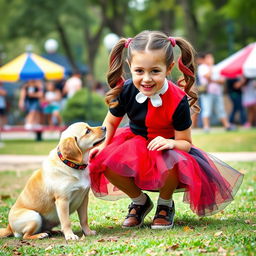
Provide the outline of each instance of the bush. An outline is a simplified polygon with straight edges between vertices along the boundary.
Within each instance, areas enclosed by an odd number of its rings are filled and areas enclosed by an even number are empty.
[[[61,114],[66,125],[70,125],[72,123],[81,121],[89,123],[91,125],[98,125],[102,123],[107,112],[107,107],[104,101],[103,97],[93,92],[90,92],[86,87],[76,93],[72,98],[68,99],[64,108]]]

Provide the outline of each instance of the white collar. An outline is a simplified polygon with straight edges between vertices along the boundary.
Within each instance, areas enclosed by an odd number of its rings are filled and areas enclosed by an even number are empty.
[[[161,95],[163,95],[168,89],[168,83],[167,79],[165,79],[164,84],[160,90],[153,95],[151,96],[147,96],[145,95],[141,92],[138,93],[135,98],[138,103],[143,103],[149,98],[153,106],[156,107],[162,106],[162,100],[160,96]]]

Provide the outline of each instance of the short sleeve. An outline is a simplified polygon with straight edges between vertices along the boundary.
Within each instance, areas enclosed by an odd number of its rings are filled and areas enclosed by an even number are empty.
[[[121,99],[122,98],[120,94],[117,99],[119,104],[115,107],[110,108],[109,110],[111,113],[112,114],[117,117],[121,117],[125,115],[126,114],[126,110],[124,106],[125,106]]]
[[[128,97],[129,99],[129,90],[131,82],[128,80],[124,83],[123,88],[120,94],[117,98],[118,104],[117,106],[109,109],[110,113],[117,117],[121,117],[125,115],[126,113],[126,102]]]
[[[190,114],[190,109],[189,104],[186,96],[185,95],[177,107],[173,115],[173,125],[174,129],[178,131],[182,131],[187,129],[191,126],[192,122]]]

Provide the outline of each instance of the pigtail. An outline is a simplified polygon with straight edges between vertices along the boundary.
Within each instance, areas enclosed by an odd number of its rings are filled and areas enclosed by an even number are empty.
[[[118,43],[115,45],[110,54],[109,61],[109,67],[107,75],[107,80],[108,84],[111,89],[106,93],[105,100],[106,104],[111,107],[114,107],[118,105],[118,101],[116,99],[122,90],[122,86],[124,82],[123,73],[123,67],[124,63],[123,56],[123,51],[125,47],[127,41],[125,38],[121,38]]]
[[[191,44],[182,38],[176,36],[175,40],[181,51],[181,55],[178,61],[178,65],[179,69],[183,74],[183,78],[179,79],[177,83],[178,83],[179,88],[180,87],[185,91],[189,98],[189,102],[190,106],[195,112],[199,112],[200,108],[195,103],[197,102],[198,98],[196,91],[193,86],[195,81],[195,58],[194,60],[195,53],[194,49]]]

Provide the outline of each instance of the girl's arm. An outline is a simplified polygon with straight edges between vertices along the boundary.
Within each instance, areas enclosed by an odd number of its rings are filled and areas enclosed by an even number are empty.
[[[167,139],[160,136],[157,137],[152,140],[148,145],[148,149],[151,150],[156,150],[158,151],[166,149],[177,149],[182,150],[188,152],[190,151],[191,147],[192,140],[191,135],[191,128],[188,128],[188,129],[181,131],[176,131],[175,129],[175,139]]]
[[[191,128],[189,128],[183,131],[175,131],[175,137],[174,144],[174,148],[188,152],[190,151],[192,142],[191,133]]]
[[[108,145],[110,141],[114,135],[116,130],[120,123],[123,117],[117,117],[113,115],[112,115],[110,111],[109,110],[103,122],[102,126],[105,126],[106,128],[106,138],[104,142],[102,143],[104,146]]]
[[[113,137],[117,128],[119,125],[122,119],[122,117],[117,117],[113,115],[108,111],[107,115],[106,116],[102,125],[106,127],[106,138],[103,143],[91,150],[89,158],[90,160],[96,156],[105,146],[109,144],[109,143]]]

